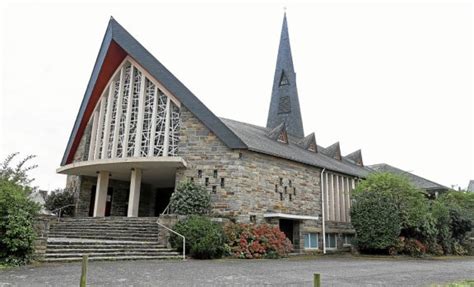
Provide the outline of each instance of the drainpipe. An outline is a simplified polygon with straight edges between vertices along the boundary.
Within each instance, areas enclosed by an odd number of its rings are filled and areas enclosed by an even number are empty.
[[[323,175],[326,169],[324,167],[320,175],[321,196],[321,205],[322,215],[321,213],[322,220],[322,224],[323,250],[323,254],[326,254],[325,239],[325,203],[323,179]]]

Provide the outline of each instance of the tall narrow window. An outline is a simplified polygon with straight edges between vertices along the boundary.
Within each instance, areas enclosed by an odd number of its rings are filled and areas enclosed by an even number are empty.
[[[281,75],[280,80],[279,86],[281,87],[284,86],[291,84],[290,83],[286,74],[284,70],[283,70]]]
[[[216,178],[218,177],[218,172],[219,171],[215,170],[213,172],[213,177]]]
[[[226,179],[222,178],[220,180],[220,185],[223,189],[225,186],[225,180]]]

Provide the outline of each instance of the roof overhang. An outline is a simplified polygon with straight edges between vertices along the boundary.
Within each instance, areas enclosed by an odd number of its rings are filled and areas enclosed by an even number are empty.
[[[284,219],[301,220],[320,220],[319,216],[315,216],[299,215],[290,214],[282,213],[265,213],[264,216],[264,218],[280,218]]]
[[[96,176],[97,172],[102,171],[107,171],[113,174],[128,174],[134,168],[151,171],[157,171],[170,169],[183,168],[187,167],[186,161],[181,157],[132,157],[128,158],[121,158],[103,159],[88,161],[76,162],[61,167],[56,170],[56,172],[62,174],[73,175]]]

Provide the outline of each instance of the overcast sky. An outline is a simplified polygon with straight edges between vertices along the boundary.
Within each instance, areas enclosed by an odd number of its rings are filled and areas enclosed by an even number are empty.
[[[318,145],[327,146],[339,140],[344,155],[361,148],[365,164],[387,163],[448,186],[459,185],[464,188],[474,176],[473,37],[473,8],[470,0],[459,3],[419,1],[409,3],[376,1],[361,3],[357,1],[316,1],[312,4],[292,1],[233,3],[162,3],[155,1],[138,4],[123,2],[118,4],[96,1],[80,4],[50,4],[1,3],[0,152],[0,159],[17,150],[23,156],[34,154],[38,156],[35,161],[40,167],[31,173],[36,179],[35,184],[44,189],[52,189],[65,186],[65,176],[56,174],[91,73],[110,15],[120,23],[217,115],[262,126],[266,123],[284,7],[286,4],[289,30],[305,133],[315,132]]]

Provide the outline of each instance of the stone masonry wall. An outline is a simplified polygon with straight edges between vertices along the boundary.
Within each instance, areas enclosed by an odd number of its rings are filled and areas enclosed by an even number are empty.
[[[271,156],[244,150],[232,150],[228,148],[211,132],[185,108],[181,108],[181,131],[179,153],[188,163],[187,169],[178,169],[176,177],[177,184],[184,180],[192,180],[205,186],[208,181],[207,187],[212,197],[212,212],[217,215],[234,217],[240,222],[250,222],[250,216],[255,216],[256,222],[262,222],[264,213],[275,212],[303,215],[320,216],[320,169]],[[224,183],[222,187],[220,183],[223,177]],[[217,177],[213,176],[217,170]]]

